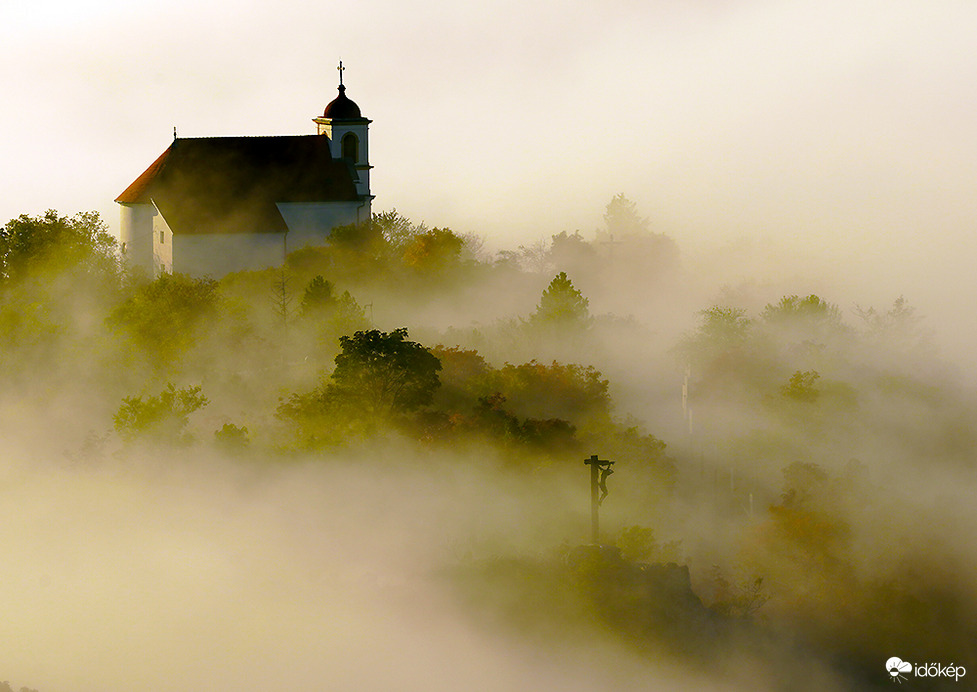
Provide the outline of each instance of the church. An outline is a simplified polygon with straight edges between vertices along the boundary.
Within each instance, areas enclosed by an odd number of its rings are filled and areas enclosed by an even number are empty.
[[[233,271],[261,269],[280,265],[287,253],[305,246],[325,244],[333,227],[371,220],[371,202],[368,127],[372,121],[362,116],[358,105],[346,96],[340,63],[339,95],[325,107],[321,117],[313,118],[317,134],[288,136],[177,138],[115,201],[121,205],[121,242],[128,266],[140,267],[152,276],[178,272],[197,277],[219,278]]]

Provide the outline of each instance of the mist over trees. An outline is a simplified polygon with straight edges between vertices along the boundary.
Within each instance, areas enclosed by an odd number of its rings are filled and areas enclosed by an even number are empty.
[[[964,539],[975,515],[968,503],[977,452],[977,400],[934,351],[922,317],[902,295],[887,306],[858,307],[847,295],[762,294],[738,303],[733,289],[700,303],[675,243],[622,194],[611,200],[594,235],[564,231],[541,243],[488,255],[477,237],[408,220],[392,209],[368,223],[335,229],[330,245],[292,251],[280,268],[239,272],[217,279],[165,274],[152,278],[129,272],[97,214],[21,216],[0,228],[0,407],[6,437],[73,464],[128,466],[140,455],[255,468],[359,465],[380,478],[385,469],[376,459],[407,459],[415,466],[485,474],[484,504],[503,503],[507,483],[526,485],[544,517],[517,549],[500,538],[470,543],[452,582],[475,612],[490,609],[520,636],[571,637],[582,620],[615,633],[617,643],[653,660],[663,650],[676,664],[720,678],[734,673],[730,659],[742,654],[768,674],[805,661],[818,675],[791,689],[869,689],[888,682],[882,663],[894,654],[977,666],[977,583],[970,568],[977,555]],[[597,560],[572,548],[587,541],[588,510],[584,459],[594,453],[615,461],[609,500],[602,506],[603,536],[619,552]]]

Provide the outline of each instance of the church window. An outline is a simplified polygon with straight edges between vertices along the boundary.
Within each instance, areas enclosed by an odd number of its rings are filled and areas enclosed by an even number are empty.
[[[354,133],[348,133],[342,137],[342,158],[351,160],[354,164],[358,162],[358,139]]]
[[[164,244],[165,240],[164,231],[161,230],[159,233],[159,240],[160,244]]]

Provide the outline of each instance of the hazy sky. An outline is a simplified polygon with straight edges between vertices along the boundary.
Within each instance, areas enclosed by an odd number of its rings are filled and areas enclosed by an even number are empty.
[[[96,208],[118,230],[118,212],[112,200],[169,145],[174,124],[182,136],[313,133],[312,120],[335,95],[337,60],[344,59],[348,92],[370,119],[375,211],[394,207],[414,219],[484,235],[492,247],[508,247],[570,229],[591,233],[600,223],[604,204],[621,191],[685,250],[747,238],[800,248],[815,266],[835,264],[874,283],[897,279],[884,295],[905,293],[927,309],[958,292],[973,293],[977,219],[973,191],[977,185],[977,5],[969,1],[758,0],[606,1],[599,3],[480,0],[465,3],[299,0],[225,2],[216,0],[7,0],[0,11],[1,220],[54,207],[64,213]]]

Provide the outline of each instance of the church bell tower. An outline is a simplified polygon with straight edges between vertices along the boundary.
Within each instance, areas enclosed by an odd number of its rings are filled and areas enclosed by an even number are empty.
[[[335,159],[349,162],[355,174],[356,193],[367,200],[372,200],[369,182],[369,172],[372,167],[369,163],[368,126],[372,121],[362,116],[360,107],[345,95],[346,88],[343,83],[343,73],[345,69],[340,61],[338,69],[339,73],[338,96],[326,106],[322,116],[313,119],[317,126],[317,133],[329,137],[331,155]]]

